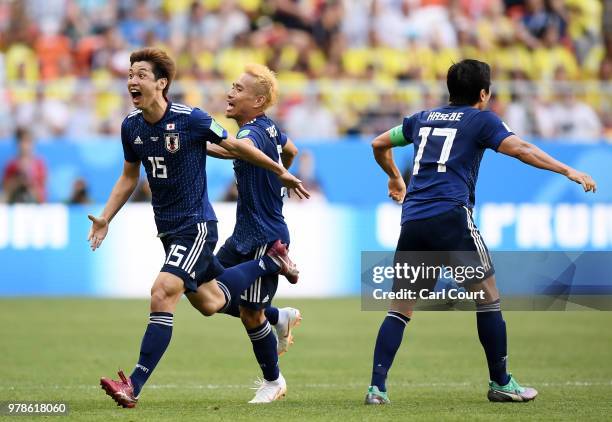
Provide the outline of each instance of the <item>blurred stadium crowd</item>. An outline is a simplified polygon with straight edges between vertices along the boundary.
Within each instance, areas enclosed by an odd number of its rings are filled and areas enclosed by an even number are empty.
[[[488,61],[494,70],[494,95],[491,106],[518,135],[557,142],[596,143],[612,140],[612,0],[115,0],[0,0],[0,125],[0,141],[17,140],[17,155],[2,168],[2,198],[9,202],[44,202],[47,175],[44,159],[33,154],[33,142],[85,142],[108,135],[117,140],[121,122],[132,107],[124,86],[131,51],[142,46],[161,46],[177,60],[178,74],[170,94],[174,100],[206,109],[232,131],[237,129],[234,122],[224,119],[225,92],[247,62],[265,63],[276,71],[281,85],[280,103],[270,112],[292,138],[302,142],[334,142],[377,134],[400,123],[401,116],[445,102],[445,75],[450,63],[468,57]],[[87,181],[76,179],[68,203],[88,203]],[[298,168],[312,190],[319,191],[314,175],[314,160]],[[139,190],[142,201],[149,197],[146,184]],[[230,186],[225,199],[233,199]]]
[[[488,61],[494,67],[495,97],[492,107],[520,135],[544,138],[571,138],[589,143],[612,138],[612,88],[608,82],[612,73],[612,41],[610,0],[371,0],[16,0],[0,2],[0,107],[0,137],[9,138],[17,127],[29,127],[37,139],[67,138],[84,142],[100,134],[117,135],[123,117],[131,107],[123,85],[131,50],[148,44],[169,50],[178,63],[178,80],[172,92],[175,100],[202,107],[222,120],[226,88],[245,63],[253,61],[267,64],[277,72],[281,85],[281,102],[272,112],[291,137],[307,141],[328,140],[347,134],[372,135],[397,124],[402,115],[444,102],[444,79],[448,65],[466,56]]]

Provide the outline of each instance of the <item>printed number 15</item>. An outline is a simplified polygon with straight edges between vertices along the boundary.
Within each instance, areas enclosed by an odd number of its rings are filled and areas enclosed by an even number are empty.
[[[164,157],[148,157],[152,167],[152,171],[151,173],[153,178],[167,178],[167,168],[164,162]]]

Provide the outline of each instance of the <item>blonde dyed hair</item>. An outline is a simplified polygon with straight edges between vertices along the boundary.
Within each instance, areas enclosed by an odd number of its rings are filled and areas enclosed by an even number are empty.
[[[261,95],[265,97],[264,110],[276,104],[278,97],[278,84],[275,73],[266,66],[264,65],[252,63],[245,66],[245,73],[249,74],[255,78],[254,86],[256,95]]]

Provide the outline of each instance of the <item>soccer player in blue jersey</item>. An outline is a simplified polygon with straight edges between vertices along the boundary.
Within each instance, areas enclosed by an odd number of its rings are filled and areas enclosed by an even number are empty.
[[[299,195],[308,196],[300,181],[288,173],[285,168],[252,146],[228,136],[227,132],[204,111],[167,101],[167,93],[175,73],[175,64],[161,49],[145,48],[131,54],[127,86],[135,109],[122,123],[121,135],[125,160],[122,174],[116,183],[100,217],[88,216],[93,223],[89,236],[92,250],[98,248],[107,234],[110,222],[133,192],[139,179],[140,163],[144,165],[152,193],[152,201],[158,233],[166,253],[165,261],[152,287],[149,323],[143,337],[137,365],[129,378],[119,371],[120,381],[101,378],[101,387],[122,407],[135,407],[142,388],[164,353],[171,339],[174,311],[182,295],[186,294],[193,307],[207,316],[223,310],[229,303],[228,289],[247,290],[258,278],[280,272],[292,276],[298,271],[288,257],[286,247],[278,240],[266,254],[225,270],[213,253],[217,240],[216,218],[208,198],[205,169],[207,142],[217,144],[244,160],[260,166],[275,174],[278,183],[295,190]]]
[[[238,192],[236,223],[233,233],[218,252],[217,257],[226,268],[263,256],[278,238],[285,244],[289,245],[289,233],[282,212],[285,189],[271,171],[253,165],[216,145],[211,145],[207,153],[218,158],[234,158],[234,167]],[[299,310],[292,308],[276,308],[270,305],[277,289],[278,274],[270,274],[260,278],[245,291],[230,292],[232,297],[227,313],[240,317],[252,342],[254,353],[263,373],[263,379],[250,403],[269,403],[286,395],[286,382],[278,367],[278,356],[286,351],[291,341],[292,329],[302,320]],[[293,143],[264,112],[276,102],[278,89],[275,74],[265,66],[256,64],[246,65],[244,72],[233,85],[227,96],[226,116],[235,120],[240,127],[237,137],[240,141],[256,147],[273,160],[282,163],[285,168],[289,168],[298,151]],[[291,283],[297,282],[297,275],[288,277]],[[278,334],[275,338],[271,324]]]
[[[375,159],[389,177],[388,192],[393,201],[403,202],[401,228],[396,257],[403,251],[438,251],[448,257],[443,265],[452,265],[453,260],[461,255],[457,251],[472,251],[473,267],[482,266],[484,276],[465,286],[469,291],[484,292],[484,298],[476,301],[478,335],[486,356],[489,370],[488,400],[498,402],[523,402],[532,400],[538,395],[535,389],[521,386],[506,369],[507,355],[506,326],[500,309],[500,298],[489,253],[472,218],[478,169],[484,152],[487,148],[516,158],[529,165],[561,174],[582,186],[585,192],[596,190],[596,185],[591,177],[556,160],[537,147],[519,138],[493,113],[485,110],[490,97],[490,67],[485,63],[474,60],[464,60],[448,68],[447,83],[451,104],[435,109],[420,112],[404,119],[403,124],[378,136],[372,143]],[[379,330],[375,347],[371,383],[365,400],[366,404],[389,404],[385,380],[402,339],[404,329],[410,320],[415,300],[394,300]],[[393,159],[392,148],[414,143],[414,164],[407,195],[405,184]]]

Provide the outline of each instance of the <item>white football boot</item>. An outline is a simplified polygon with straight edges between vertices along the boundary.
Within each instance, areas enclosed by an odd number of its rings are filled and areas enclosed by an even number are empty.
[[[277,339],[277,352],[279,356],[285,353],[293,343],[292,329],[293,329],[300,325],[302,318],[300,311],[294,308],[287,307],[279,309],[278,323],[274,327],[275,332]]]
[[[248,402],[251,403],[270,403],[285,397],[287,390],[286,381],[280,372],[278,379],[274,381],[270,381],[259,379],[255,381],[256,387],[253,388],[257,390],[253,399]]]

